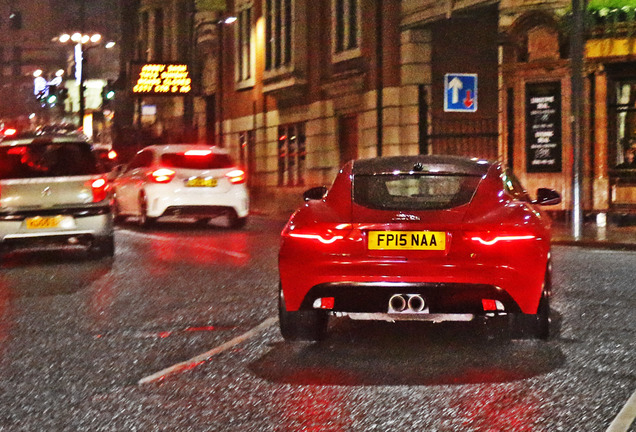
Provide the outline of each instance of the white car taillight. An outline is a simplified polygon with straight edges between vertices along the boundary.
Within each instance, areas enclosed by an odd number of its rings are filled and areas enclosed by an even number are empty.
[[[175,171],[165,168],[160,168],[150,173],[149,177],[153,182],[162,184],[169,183],[173,179],[175,175]]]
[[[244,171],[239,169],[234,169],[225,174],[225,175],[229,180],[232,184],[240,184],[245,182],[246,180],[246,175]]]
[[[210,150],[189,150],[184,153],[187,156],[206,156],[211,154],[213,152]]]

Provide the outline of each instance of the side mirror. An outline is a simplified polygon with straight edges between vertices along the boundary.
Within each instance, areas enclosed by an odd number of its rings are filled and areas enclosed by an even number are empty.
[[[559,193],[552,189],[546,188],[539,188],[537,191],[537,199],[533,203],[540,205],[555,205],[561,203],[561,197]]]
[[[303,193],[303,197],[304,201],[317,200],[319,200],[323,198],[327,192],[327,187],[323,186],[319,186],[319,187],[310,188]]]

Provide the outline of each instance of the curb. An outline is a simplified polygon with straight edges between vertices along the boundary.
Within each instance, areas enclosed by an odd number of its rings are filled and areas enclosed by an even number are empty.
[[[594,249],[616,250],[621,251],[636,251],[636,244],[632,243],[609,242],[605,241],[585,240],[562,239],[560,240],[552,240],[551,244],[554,245],[563,246],[578,247]]]

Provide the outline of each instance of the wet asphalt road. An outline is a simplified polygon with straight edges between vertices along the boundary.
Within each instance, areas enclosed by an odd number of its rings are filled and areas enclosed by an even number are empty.
[[[80,250],[14,252],[3,259],[0,270],[0,431],[551,431],[605,431],[636,390],[636,253],[554,247],[554,320],[560,329],[551,341],[507,340],[477,325],[397,324],[333,321],[328,339],[316,344],[283,342],[276,324],[277,250],[282,222],[255,216],[244,230],[235,231],[216,226],[204,228],[169,223],[144,231],[129,222],[116,231],[117,250],[115,260],[91,260]],[[189,363],[162,379],[138,383],[159,371],[212,350],[249,332],[265,321],[265,329],[248,333],[243,342],[230,344],[201,363]]]

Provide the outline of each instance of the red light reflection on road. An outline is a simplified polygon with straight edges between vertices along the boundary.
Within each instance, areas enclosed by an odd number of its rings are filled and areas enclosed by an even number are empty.
[[[518,432],[529,432],[541,429],[540,425],[534,423],[542,417],[542,398],[542,394],[535,389],[531,392],[520,390],[511,390],[508,386],[501,385],[496,387],[490,386],[486,389],[481,387],[465,397],[459,399],[455,411],[461,413],[463,418],[467,418],[463,422],[466,430],[478,430],[486,432],[496,432],[507,430]]]
[[[337,388],[313,386],[309,384],[306,391],[290,395],[288,401],[285,405],[286,409],[282,414],[283,430],[324,431],[328,430],[334,432],[351,430],[351,423],[354,419],[355,414],[351,412],[343,395]],[[326,368],[310,368],[298,371],[299,379],[306,383],[311,381],[310,377],[315,375],[317,383],[324,382],[324,375],[338,374],[338,382],[344,385],[353,384],[360,381],[356,378],[343,376],[343,370]],[[290,377],[291,382],[296,382],[296,378]],[[339,421],[344,422],[339,425]]]
[[[228,236],[214,237],[194,237],[185,242],[182,237],[172,236],[163,233],[160,237],[151,237],[151,249],[159,261],[196,264],[216,264],[236,266],[244,266],[249,263],[250,257],[248,243],[248,237],[246,233],[232,233]],[[158,266],[159,270],[164,266]]]
[[[204,326],[202,327],[189,327],[184,330],[184,331],[189,332],[211,331],[217,330],[217,327],[213,326]]]
[[[113,292],[113,281],[107,277],[93,285],[91,295],[88,299],[88,310],[90,311],[94,324],[98,327],[106,327],[112,322],[113,316],[112,318],[111,308],[115,299],[115,295]]]
[[[354,415],[348,407],[341,392],[332,387],[316,387],[308,386],[306,391],[290,395],[288,401],[285,405],[286,409],[282,414],[284,426],[281,430],[324,431],[328,430],[334,432],[350,430]],[[314,372],[328,375],[329,369]],[[304,379],[308,376],[303,372]],[[340,420],[344,423],[339,424]]]

